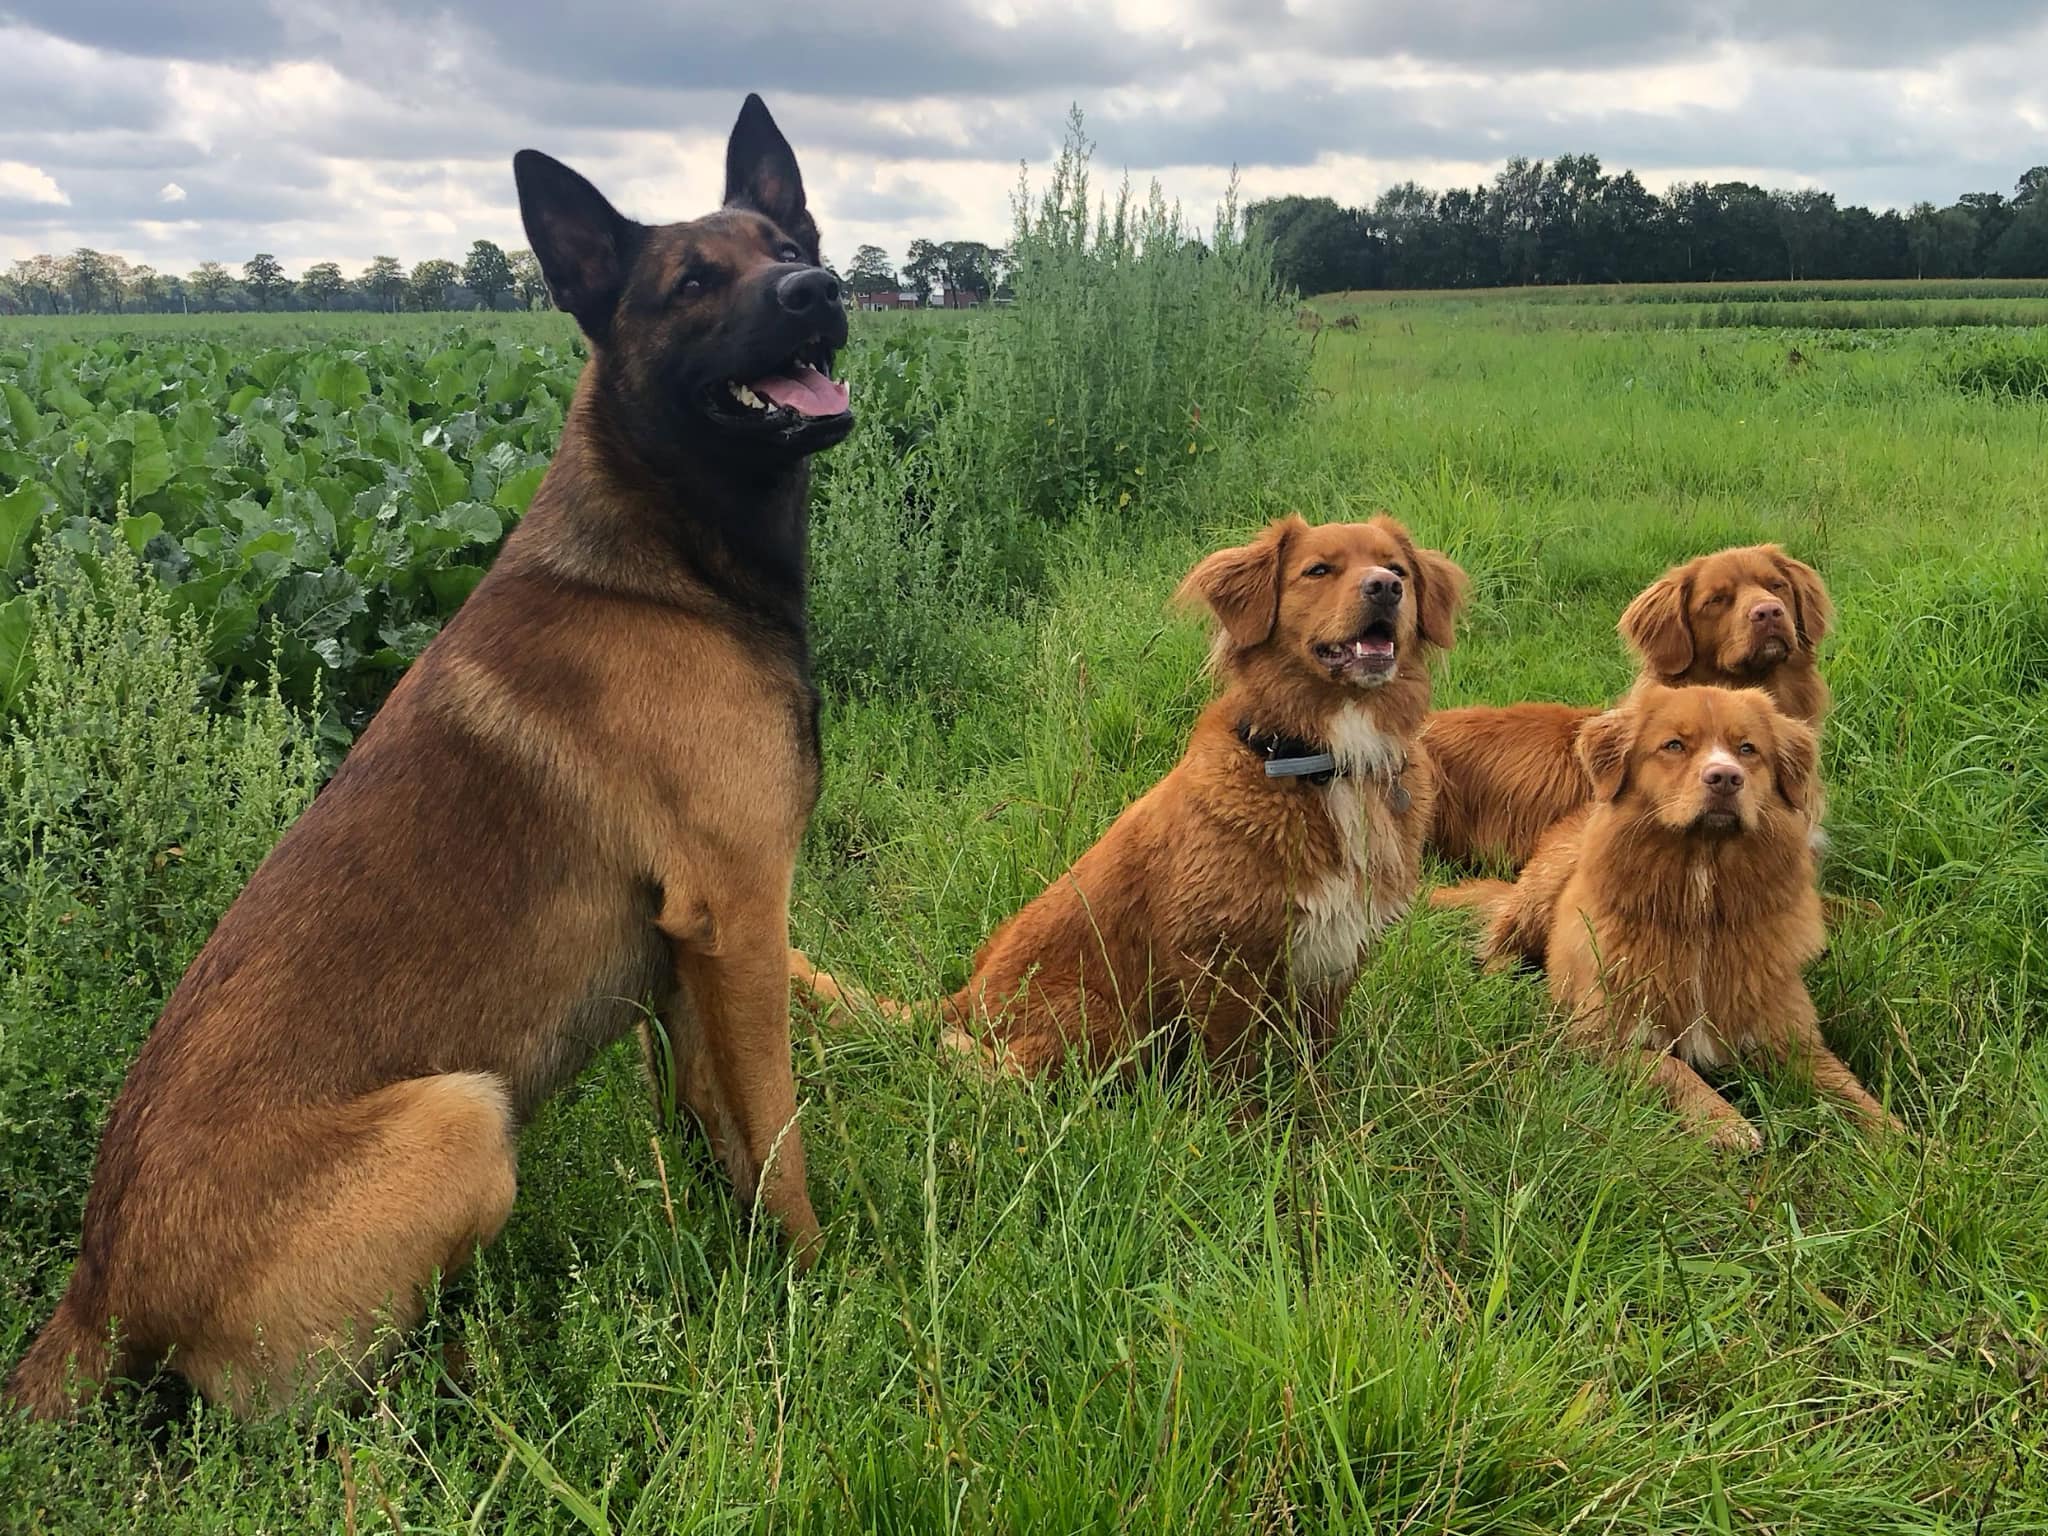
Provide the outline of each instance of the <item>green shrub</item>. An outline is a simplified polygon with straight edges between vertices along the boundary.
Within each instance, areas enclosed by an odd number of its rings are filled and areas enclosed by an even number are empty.
[[[999,500],[1043,517],[1061,518],[1088,499],[1134,500],[1221,440],[1245,435],[1294,412],[1307,388],[1307,341],[1273,269],[1267,242],[1243,235],[1232,187],[1205,244],[1154,183],[1142,203],[1124,183],[1111,204],[1091,208],[1089,166],[1093,148],[1077,110],[1049,183],[1035,202],[1020,179],[1013,242],[1016,306],[988,336],[993,344],[967,377],[965,405],[977,422],[987,490]]]
[[[1085,510],[1136,528],[1173,501],[1188,471],[1293,412],[1307,394],[1309,354],[1263,242],[1242,236],[1233,197],[1225,203],[1205,244],[1155,187],[1141,204],[1125,184],[1113,204],[1090,211],[1089,144],[1077,112],[1050,183],[1036,203],[1022,184],[1016,201],[1015,305],[958,327],[901,324],[848,355],[860,429],[823,464],[815,506],[814,611],[821,681],[834,692],[918,687],[941,694],[982,687],[990,635],[1041,593],[1054,530]]]
[[[2001,395],[2017,399],[2048,399],[2048,348],[2034,335],[2022,333],[2003,337],[1952,353],[1942,365],[1943,377],[1957,390],[1974,394]]]
[[[71,1242],[101,1120],[132,1056],[191,957],[256,865],[311,797],[318,772],[312,730],[280,698],[275,678],[215,706],[218,684],[196,618],[182,613],[120,541],[82,554],[55,540],[45,545],[37,584],[27,595],[33,670],[18,716],[0,748],[0,1265],[11,1275],[53,1271],[27,1257],[41,1247]]]
[[[984,638],[1001,613],[1000,550],[1016,526],[973,498],[959,480],[963,421],[916,355],[856,350],[845,372],[858,402],[895,384],[903,391],[899,412],[877,412],[838,450],[814,490],[811,609],[817,674],[833,691],[891,690],[914,685],[939,693],[978,686]],[[915,435],[900,428],[913,421],[922,425]]]

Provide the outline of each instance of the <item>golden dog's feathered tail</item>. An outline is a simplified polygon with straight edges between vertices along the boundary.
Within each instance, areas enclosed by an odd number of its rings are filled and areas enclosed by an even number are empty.
[[[1541,966],[1547,949],[1551,901],[1530,888],[1531,881],[1514,883],[1490,879],[1479,879],[1431,891],[1428,903],[1435,909],[1467,909],[1476,913],[1484,925],[1476,950],[1487,969],[1501,969],[1519,963]]]
[[[787,954],[793,999],[802,1003],[815,1015],[833,1011],[872,1010],[895,1022],[911,1019],[917,1010],[916,1006],[893,999],[878,997],[852,983],[840,981],[829,973],[818,969],[804,952],[792,947]]]
[[[988,1070],[1000,1066],[1000,1052],[962,1026],[963,1016],[968,1012],[961,992],[944,998],[908,1002],[877,996],[850,982],[843,981],[817,968],[805,953],[792,947],[788,953],[788,968],[792,986],[792,1000],[820,1021],[835,1012],[845,1015],[866,1009],[896,1023],[910,1022],[922,1015],[935,1015],[942,1021],[941,1044],[951,1051],[980,1062]]]

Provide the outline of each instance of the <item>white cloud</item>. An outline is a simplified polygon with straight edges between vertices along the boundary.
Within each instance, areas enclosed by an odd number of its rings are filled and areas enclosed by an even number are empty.
[[[35,165],[13,160],[0,160],[0,200],[16,200],[34,204],[68,206],[72,200],[52,177]]]
[[[165,184],[158,193],[158,201],[167,204],[173,204],[185,201],[187,197],[185,189],[174,181]]]

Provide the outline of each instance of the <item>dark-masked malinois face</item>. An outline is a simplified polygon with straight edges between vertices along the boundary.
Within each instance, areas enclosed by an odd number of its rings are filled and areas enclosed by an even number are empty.
[[[760,460],[791,460],[839,442],[853,426],[846,386],[831,377],[832,359],[848,335],[839,279],[820,265],[819,239],[792,150],[758,96],[748,96],[729,141],[724,207],[695,221],[650,227],[622,217],[584,177],[538,151],[522,150],[513,161],[525,229],[557,305],[577,319],[627,430],[640,442],[660,447],[683,441]]]

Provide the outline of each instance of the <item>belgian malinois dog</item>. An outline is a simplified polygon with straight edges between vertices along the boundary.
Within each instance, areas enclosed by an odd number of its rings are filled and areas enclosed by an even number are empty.
[[[174,992],[110,1111],[69,1288],[6,1386],[13,1403],[57,1417],[109,1380],[163,1362],[238,1412],[302,1402],[328,1381],[376,1367],[380,1347],[420,1315],[423,1289],[497,1235],[514,1202],[517,1135],[536,1108],[654,1005],[671,1054],[668,1067],[742,1197],[767,1209],[807,1264],[820,1234],[806,1188],[788,1029],[787,908],[795,856],[818,786],[817,700],[810,680],[806,630],[807,459],[851,430],[847,391],[828,372],[848,326],[790,148],[759,98],[749,96],[729,139],[725,206],[696,221],[649,227],[622,217],[584,177],[534,150],[513,161],[525,228],[556,302],[580,325],[591,350],[550,471],[489,574],[399,684],[336,775],[256,873]]]

